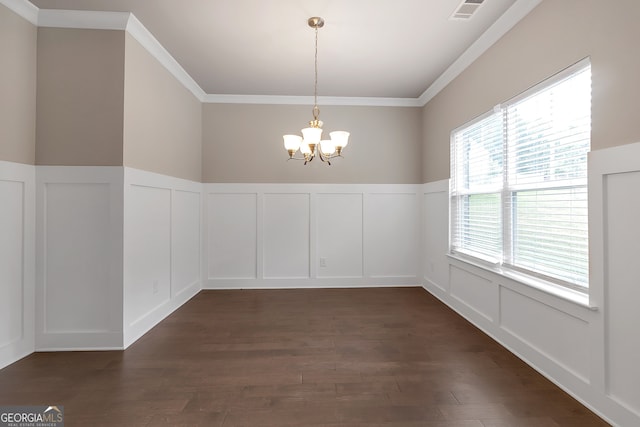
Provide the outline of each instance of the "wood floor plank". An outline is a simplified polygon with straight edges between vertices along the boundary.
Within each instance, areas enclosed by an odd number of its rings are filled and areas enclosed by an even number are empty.
[[[247,426],[372,427],[535,427],[606,426],[605,422],[421,288],[373,288],[369,289],[343,289],[202,291],[125,351],[95,352],[35,353],[0,371],[0,405],[63,404],[68,426],[202,426],[235,427]]]

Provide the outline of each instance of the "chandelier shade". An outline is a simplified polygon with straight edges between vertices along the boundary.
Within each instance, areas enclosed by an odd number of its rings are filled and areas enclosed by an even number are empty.
[[[350,133],[345,131],[334,131],[330,133],[331,139],[334,143],[337,150],[338,150],[338,154],[348,145]]]
[[[323,155],[328,156],[333,155],[336,151],[336,146],[332,140],[322,140],[320,143],[320,151],[321,149]]]
[[[300,152],[304,155],[310,155],[312,152],[311,147],[310,145],[303,142],[302,142],[300,146]]]
[[[284,142],[284,146],[287,151],[292,155],[299,149],[302,142],[302,138],[298,135],[285,135],[283,136]]]
[[[303,160],[305,165],[316,157],[330,165],[330,159],[337,157],[342,157],[342,150],[347,146],[350,133],[345,131],[338,131],[330,132],[330,140],[322,140],[323,123],[319,118],[320,111],[317,102],[318,64],[318,29],[324,27],[324,22],[323,18],[317,17],[312,17],[308,19],[308,25],[315,30],[315,69],[314,92],[313,120],[309,121],[309,126],[301,130],[302,136],[289,134],[283,135],[284,147],[289,155],[289,160]],[[295,157],[298,150],[302,157]]]
[[[323,130],[320,128],[309,127],[301,130],[303,137],[303,142],[310,145],[316,145],[320,142]]]

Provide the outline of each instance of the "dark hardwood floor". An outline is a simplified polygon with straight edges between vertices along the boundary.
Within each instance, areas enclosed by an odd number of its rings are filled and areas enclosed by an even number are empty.
[[[365,426],[504,427],[604,426],[609,425],[419,287],[417,288],[203,291],[124,352],[36,353],[0,371],[0,405],[64,405],[66,426]]]

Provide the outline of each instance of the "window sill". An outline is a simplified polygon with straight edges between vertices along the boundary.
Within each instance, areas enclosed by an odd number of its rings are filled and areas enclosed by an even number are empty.
[[[558,298],[588,309],[592,311],[597,311],[598,307],[590,304],[588,292],[582,292],[572,289],[535,277],[508,269],[502,267],[494,264],[485,263],[481,260],[477,260],[463,255],[448,253],[447,255],[450,259],[479,268],[535,289]]]

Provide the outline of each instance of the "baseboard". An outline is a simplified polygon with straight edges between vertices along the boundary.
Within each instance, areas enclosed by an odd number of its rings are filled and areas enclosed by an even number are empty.
[[[125,326],[124,337],[124,348],[126,349],[148,332],[159,323],[165,319],[184,304],[200,292],[201,289],[199,280],[173,297],[173,298],[155,308],[141,318],[137,319],[129,326]]]
[[[0,370],[18,361],[23,358],[28,356],[33,353],[33,346],[28,348],[21,351],[11,348],[12,352],[6,351],[0,352],[1,355],[0,360]]]
[[[208,290],[217,289],[311,289],[334,288],[362,288],[385,287],[418,287],[422,285],[417,277],[386,277],[384,278],[336,278],[294,279],[212,279],[205,281],[203,288]]]
[[[113,350],[123,350],[123,337],[121,332],[66,332],[62,333],[42,333],[38,334],[36,352],[59,351],[90,351]]]

